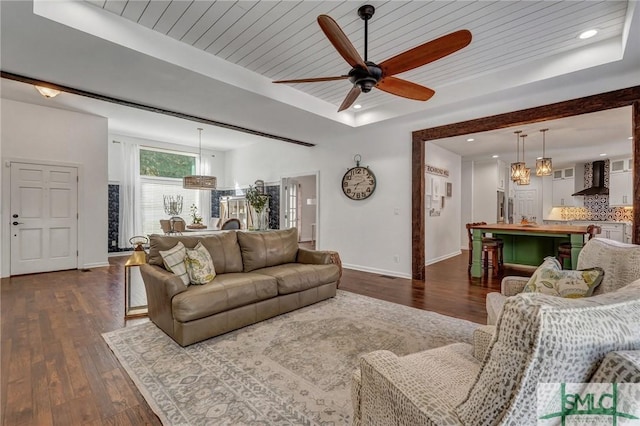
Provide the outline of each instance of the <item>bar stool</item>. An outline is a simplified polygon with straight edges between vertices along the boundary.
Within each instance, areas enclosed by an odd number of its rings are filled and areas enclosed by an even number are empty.
[[[503,268],[503,253],[504,241],[499,238],[482,237],[482,251],[481,260],[483,260],[483,268],[488,271],[489,267],[489,254],[491,254],[491,263],[494,273],[496,273]],[[466,224],[467,234],[468,232],[469,250],[469,258],[468,269],[471,270],[473,255],[473,239],[472,228],[479,225],[486,225],[486,222],[478,222],[476,223],[470,223]]]
[[[572,255],[571,254],[571,242],[562,242],[558,247],[558,253],[556,258],[561,265],[564,270],[564,259],[571,259]],[[593,224],[587,227],[588,240],[590,240],[597,234],[601,234],[601,227]]]

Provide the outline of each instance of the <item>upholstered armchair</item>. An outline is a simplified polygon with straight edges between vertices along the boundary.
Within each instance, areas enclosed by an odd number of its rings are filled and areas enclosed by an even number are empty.
[[[618,290],[583,299],[570,299],[535,293],[523,293],[507,299],[485,354],[479,358],[473,357],[473,345],[460,343],[401,357],[387,351],[376,351],[362,357],[359,370],[353,374],[352,395],[355,425],[491,425],[502,424],[525,425],[537,423],[537,386],[542,383],[582,383],[592,381],[640,381],[640,280]]]
[[[604,276],[602,282],[595,290],[593,295],[604,294],[620,288],[640,278],[640,245],[626,244],[604,238],[593,238],[586,243],[579,255],[576,269],[586,269],[596,267],[604,268]],[[487,294],[486,300],[487,318],[487,325],[495,325],[505,302],[506,298],[521,293],[529,279],[525,277],[513,277],[509,276],[502,279],[500,294],[496,292]]]

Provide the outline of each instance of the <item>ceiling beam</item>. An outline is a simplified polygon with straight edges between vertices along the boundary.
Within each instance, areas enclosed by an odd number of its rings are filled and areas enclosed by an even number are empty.
[[[571,100],[450,124],[416,131],[412,133],[412,272],[412,278],[423,281],[425,277],[425,265],[426,261],[425,246],[426,231],[423,223],[425,218],[425,190],[424,167],[426,156],[425,142],[433,140],[505,128],[573,116],[632,105],[633,123],[632,135],[633,139],[634,177],[632,240],[634,244],[640,244],[640,198],[637,194],[640,187],[640,86],[627,88]]]
[[[1,71],[0,76],[7,79],[54,89],[67,93],[99,100],[146,111],[170,116],[191,121],[223,128],[262,137],[278,140],[289,143],[310,147],[316,146],[315,144],[268,133],[243,127],[185,113],[174,111],[104,95],[53,83],[17,74]]]

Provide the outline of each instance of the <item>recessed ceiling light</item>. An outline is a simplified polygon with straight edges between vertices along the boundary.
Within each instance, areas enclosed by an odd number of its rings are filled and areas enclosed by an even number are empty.
[[[493,155],[492,158],[499,158],[499,155]]]
[[[352,107],[355,109],[360,109],[362,106],[360,104],[356,104]]]
[[[536,160],[540,160],[544,157],[537,157]]]
[[[594,36],[598,33],[598,30],[594,29],[589,29],[591,30],[587,30],[581,33],[579,36],[580,39],[586,39],[590,38]]]
[[[631,136],[627,138],[630,140],[631,140],[634,138]]]
[[[472,142],[476,139],[472,138],[469,138],[465,141],[470,142]]]
[[[602,157],[607,156],[607,154],[606,153],[602,153],[598,155]]]

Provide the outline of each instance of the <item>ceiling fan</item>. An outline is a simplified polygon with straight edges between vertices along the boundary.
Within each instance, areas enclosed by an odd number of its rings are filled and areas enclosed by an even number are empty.
[[[338,112],[342,111],[350,107],[362,92],[367,93],[374,87],[391,94],[410,99],[425,101],[429,99],[434,95],[435,91],[415,83],[395,77],[394,75],[416,68],[442,58],[463,48],[471,42],[472,36],[469,30],[460,30],[438,38],[401,53],[378,64],[367,60],[368,30],[367,22],[374,15],[375,9],[372,5],[363,5],[358,10],[358,14],[364,22],[364,61],[335,20],[327,15],[321,15],[316,19],[322,30],[334,47],[352,68],[347,75],[289,80],[278,80],[273,83],[307,83],[349,79],[353,86],[340,106]]]

